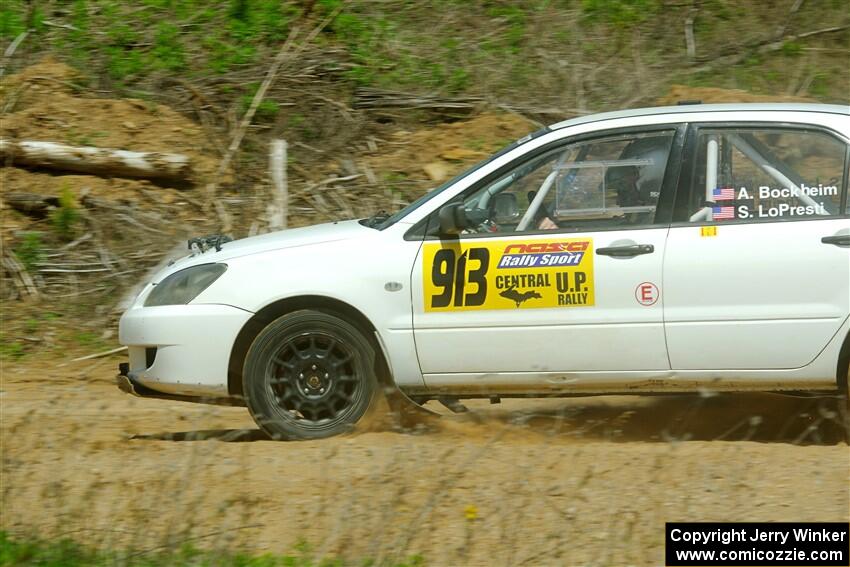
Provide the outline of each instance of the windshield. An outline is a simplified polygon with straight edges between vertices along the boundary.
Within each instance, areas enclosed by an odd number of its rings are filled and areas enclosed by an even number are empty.
[[[548,127],[546,127],[530,134],[512,143],[488,158],[476,164],[455,177],[435,188],[429,191],[394,214],[373,227],[378,230],[383,230],[391,226],[405,217],[459,181],[478,170],[489,163],[524,143],[550,131]]]

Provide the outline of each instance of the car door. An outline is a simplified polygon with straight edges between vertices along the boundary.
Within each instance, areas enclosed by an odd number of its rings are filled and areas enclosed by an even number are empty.
[[[847,213],[847,142],[833,132],[813,126],[754,124],[694,125],[689,144],[693,164],[684,168],[674,221],[666,249],[663,287],[665,298],[666,337],[673,370],[794,369],[808,365],[829,342],[850,314],[850,218]]]
[[[413,327],[418,358],[427,385],[434,387],[468,384],[491,387],[551,390],[574,385],[575,373],[638,370],[665,370],[669,368],[663,332],[663,298],[659,296],[663,256],[684,128],[668,124],[640,130],[611,131],[577,140],[563,141],[528,153],[467,190],[461,197],[470,228],[455,237],[437,236],[438,213],[431,214],[428,232],[412,272]]]

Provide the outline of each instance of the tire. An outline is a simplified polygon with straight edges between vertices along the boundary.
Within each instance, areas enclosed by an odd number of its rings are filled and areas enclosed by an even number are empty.
[[[243,374],[243,388],[246,404],[255,422],[273,439],[315,439],[333,436],[349,431],[375,404],[379,391],[375,368],[375,348],[358,328],[335,314],[314,310],[300,310],[282,316],[271,323],[257,335],[246,356]]]
[[[845,440],[848,446],[850,443],[850,361],[844,377],[844,383],[843,400],[839,400],[840,407],[843,411],[842,420],[842,424],[844,428]]]

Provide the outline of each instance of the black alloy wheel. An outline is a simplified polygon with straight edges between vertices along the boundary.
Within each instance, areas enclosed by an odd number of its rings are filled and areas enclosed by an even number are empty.
[[[350,430],[374,404],[378,391],[375,369],[375,348],[358,328],[335,314],[313,310],[301,310],[279,317],[259,333],[247,354],[243,375],[243,389],[248,407],[256,423],[274,439],[312,439],[332,436]]]

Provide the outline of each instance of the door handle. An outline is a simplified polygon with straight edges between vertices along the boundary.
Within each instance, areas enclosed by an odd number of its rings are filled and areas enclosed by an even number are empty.
[[[843,235],[837,235],[822,237],[821,240],[822,243],[834,245],[839,246],[850,246],[850,234],[845,234]]]
[[[654,252],[654,245],[650,244],[636,244],[632,245],[616,246],[599,248],[596,252],[597,254],[621,258],[630,257],[645,254],[649,254]]]

